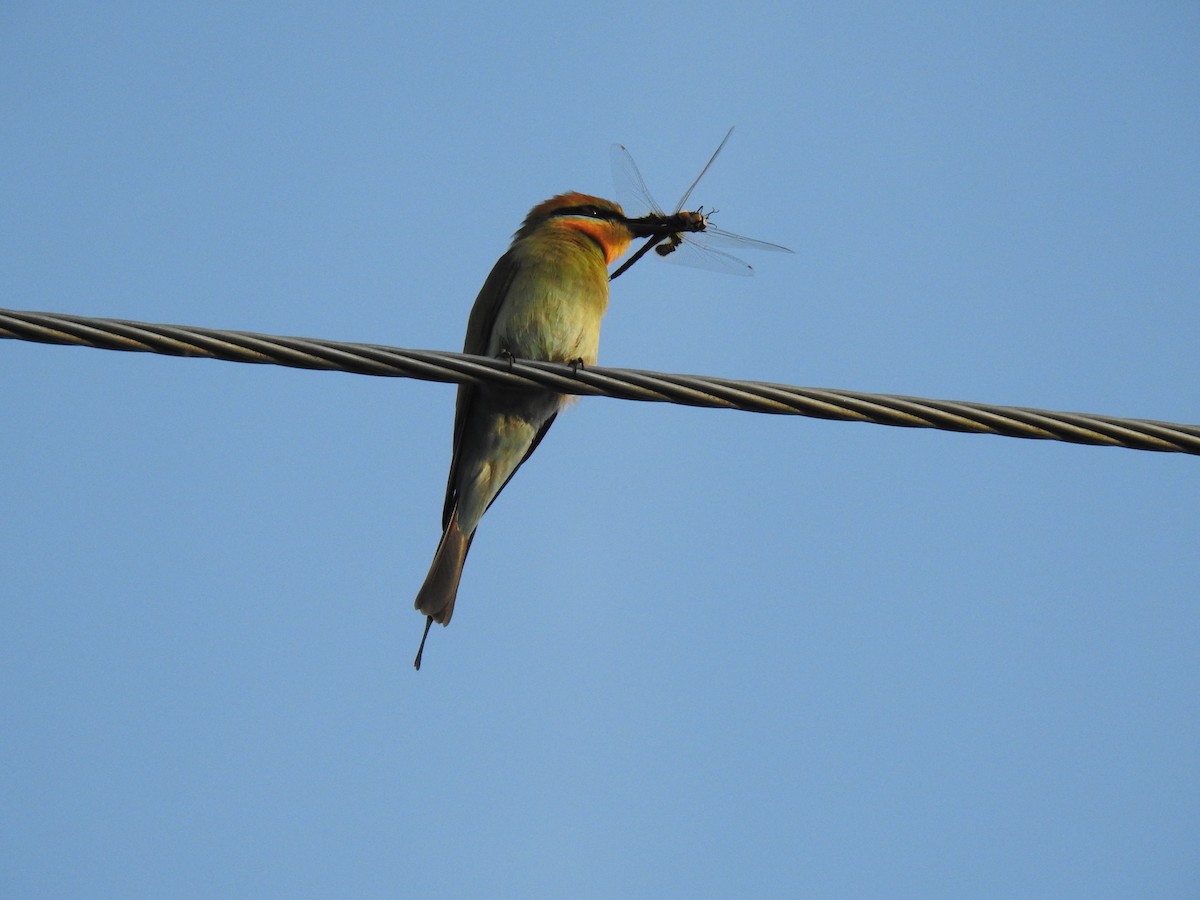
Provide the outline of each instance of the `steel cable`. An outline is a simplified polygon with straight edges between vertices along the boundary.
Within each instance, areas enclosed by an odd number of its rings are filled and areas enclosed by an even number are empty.
[[[1200,455],[1200,426],[968,402],[929,399],[625,369],[582,367],[536,361],[495,359],[442,351],[409,350],[387,346],[47,313],[0,309],[0,337],[45,343],[153,353],[442,382],[490,382],[516,388],[540,387],[570,394],[678,404],[871,423]]]

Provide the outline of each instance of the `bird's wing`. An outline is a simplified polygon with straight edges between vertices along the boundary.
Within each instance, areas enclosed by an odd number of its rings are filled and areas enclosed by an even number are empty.
[[[473,306],[469,317],[463,353],[486,356],[489,342],[499,312],[519,269],[515,253],[510,249],[497,262],[489,274]],[[447,485],[442,524],[443,530],[447,526],[458,499],[455,487],[459,465],[463,430],[470,416],[473,403],[478,393],[476,386],[463,382],[458,389],[454,427],[452,459]]]
[[[519,469],[529,458],[537,448],[555,420],[557,413],[554,413],[544,422],[534,437],[529,447],[520,461],[494,495],[485,510],[489,509]]]

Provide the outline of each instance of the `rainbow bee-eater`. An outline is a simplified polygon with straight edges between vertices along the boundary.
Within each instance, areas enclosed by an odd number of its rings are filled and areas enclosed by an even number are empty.
[[[475,355],[589,365],[596,363],[601,319],[608,305],[609,283],[654,246],[665,257],[684,244],[683,235],[706,232],[736,246],[791,252],[780,246],[716,230],[702,211],[682,210],[689,196],[730,138],[731,129],[670,214],[663,213],[654,202],[627,150],[618,144],[613,149],[614,174],[653,210],[648,216],[630,219],[615,202],[575,192],[560,194],[532,208],[505,254],[497,261],[477,297],[469,317],[463,352]],[[449,624],[465,560],[481,516],[540,442],[568,398],[551,390],[464,383],[458,388],[451,463],[442,518],[443,534],[414,606],[428,618],[414,664],[419,669],[426,638],[434,621]],[[750,266],[730,255],[709,251],[697,263],[749,275]],[[625,253],[634,238],[648,238],[646,244],[610,277],[607,267]]]
[[[574,192],[558,195],[532,208],[505,254],[495,263],[470,312],[463,352],[497,358],[551,361],[586,366],[596,363],[601,320],[609,301],[609,265],[625,252],[636,236],[668,241],[674,233],[704,229],[704,216],[695,213],[628,219],[618,204],[596,197]],[[431,623],[449,623],[466,557],[481,517],[514,474],[539,444],[568,398],[550,390],[502,388],[491,384],[461,384],[458,390],[453,435],[453,452],[442,517],[443,535],[414,606],[428,618],[414,665],[418,668]]]

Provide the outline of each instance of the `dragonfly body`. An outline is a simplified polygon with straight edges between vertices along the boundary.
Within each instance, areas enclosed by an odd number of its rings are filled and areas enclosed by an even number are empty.
[[[710,219],[712,213],[705,213],[702,208],[690,211],[682,209],[695,188],[722,150],[732,134],[732,127],[696,178],[680,198],[673,212],[668,215],[655,201],[628,149],[622,145],[612,145],[610,159],[621,202],[628,207],[640,205],[649,209],[649,214],[635,221],[647,223],[647,230],[653,231],[648,242],[609,277],[617,278],[652,247],[659,256],[686,264],[732,274],[753,275],[753,268],[735,256],[716,249],[714,245],[726,246],[736,250],[751,249],[791,252],[787,247],[727,232],[713,225]],[[658,229],[651,229],[651,223],[657,223]],[[683,251],[674,257],[677,250]]]

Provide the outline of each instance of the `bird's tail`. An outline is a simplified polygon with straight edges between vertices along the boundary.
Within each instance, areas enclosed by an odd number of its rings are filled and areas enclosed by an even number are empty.
[[[465,560],[473,535],[466,533],[459,527],[456,510],[451,516],[434,556],[429,572],[415,600],[415,608],[427,616],[426,626],[414,663],[415,668],[419,670],[424,646],[431,624],[435,621],[445,625],[450,621]]]
[[[451,516],[436,551],[427,576],[416,597],[415,608],[433,620],[445,625],[450,621],[465,560],[473,535],[466,534],[459,526],[456,511]]]

